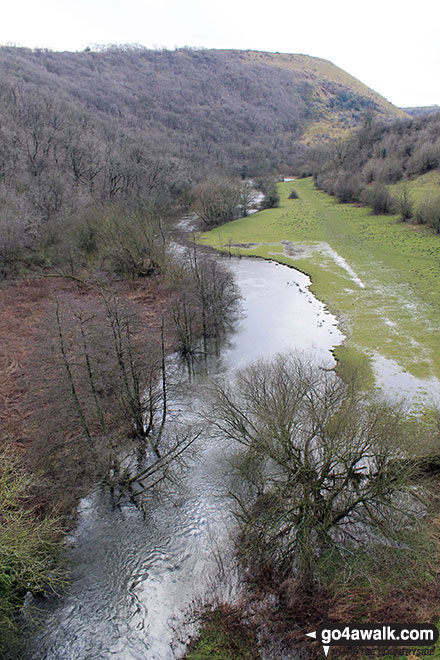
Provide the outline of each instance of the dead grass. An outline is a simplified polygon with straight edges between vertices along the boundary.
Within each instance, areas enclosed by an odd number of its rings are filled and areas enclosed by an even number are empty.
[[[37,467],[40,448],[35,427],[35,418],[42,399],[38,396],[39,380],[39,370],[44,359],[41,353],[47,319],[54,314],[56,300],[62,298],[90,303],[99,298],[99,290],[92,284],[82,284],[73,280],[64,278],[40,277],[5,281],[0,284],[0,444],[11,443],[20,453],[31,471]],[[116,293],[134,302],[137,306],[148,331],[159,335],[162,314],[173,294],[169,287],[159,279],[145,278],[134,283],[120,282],[115,285]],[[39,477],[34,478],[36,485],[33,504],[42,510],[53,505],[50,500],[55,498],[62,515],[68,515],[77,501],[64,495],[62,484],[51,483],[49,467],[47,474],[41,473],[38,465]],[[66,458],[69,453],[69,436],[64,437]]]

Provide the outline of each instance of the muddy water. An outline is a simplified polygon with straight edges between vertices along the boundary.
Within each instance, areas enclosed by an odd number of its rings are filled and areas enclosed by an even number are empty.
[[[146,516],[130,504],[115,510],[105,495],[94,493],[81,503],[78,527],[71,536],[72,580],[66,593],[48,605],[48,613],[44,628],[34,643],[32,660],[171,660],[180,649],[174,629],[192,598],[203,595],[218,570],[215,554],[218,549],[227,558],[232,524],[224,494],[223,473],[225,448],[212,441],[205,444],[193,459],[181,490],[166,498],[150,501]],[[253,259],[223,260],[234,272],[243,297],[243,314],[220,353],[188,381],[185,370],[175,362],[171,406],[175,415],[191,418],[203,404],[207,383],[218,374],[231,374],[235,368],[286,349],[297,349],[330,365],[334,363],[330,351],[344,339],[336,326],[336,321],[308,291],[309,279],[298,271],[272,262]]]

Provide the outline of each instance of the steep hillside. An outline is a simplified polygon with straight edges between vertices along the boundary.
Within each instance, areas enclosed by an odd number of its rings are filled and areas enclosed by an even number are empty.
[[[303,55],[274,54],[251,51],[191,50],[159,51],[131,48],[112,48],[99,52],[62,53],[3,47],[0,51],[1,86],[11,86],[40,97],[50,96],[51,101],[68,103],[81,120],[85,114],[96,123],[110,125],[113,130],[127,134],[139,130],[150,148],[171,153],[177,159],[186,163],[239,169],[243,166],[264,170],[292,160],[295,142],[300,139],[310,141],[317,137],[337,135],[356,124],[366,111],[374,111],[382,117],[397,117],[405,114],[351,76],[327,61]]]
[[[325,59],[300,54],[262,53],[247,50],[241,57],[252,61],[264,62],[265,65],[283,69],[290,72],[299,85],[303,97],[307,102],[310,113],[309,122],[301,140],[309,145],[324,139],[342,136],[351,128],[359,123],[359,119],[368,111],[373,111],[377,117],[386,118],[406,117],[406,110],[397,108],[377,93],[346,72]],[[227,51],[233,53],[238,51]]]
[[[440,168],[440,113],[430,115],[403,119],[385,123],[372,120],[353,131],[346,139],[310,148],[302,164],[298,164],[298,172],[304,175],[313,175],[317,186],[326,192],[336,196],[341,202],[363,202],[373,207],[375,213],[400,212],[404,221],[413,218],[420,224],[427,224],[440,233],[440,189],[438,183],[438,172]],[[385,187],[401,182],[397,199],[393,200]]]
[[[330,62],[303,55],[289,55],[242,51],[193,50],[157,51],[128,47],[71,53],[0,47],[0,263],[19,253],[19,247],[29,248],[43,225],[54,220],[76,219],[94,204],[125,203],[129,200],[150,202],[152,198],[167,201],[190,189],[192,183],[216,171],[246,177],[290,169],[305,149],[304,142],[341,133],[360,122],[366,113],[374,112],[385,121],[403,113]]]

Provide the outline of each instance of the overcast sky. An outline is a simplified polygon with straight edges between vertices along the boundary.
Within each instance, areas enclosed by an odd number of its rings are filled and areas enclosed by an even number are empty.
[[[362,3],[355,0],[263,0],[37,0],[5,0],[0,19],[0,44],[11,43],[31,47],[46,47],[56,50],[81,50],[89,44],[126,43],[139,43],[148,47],[158,46],[170,48],[185,46],[216,48],[248,49],[308,54],[328,59],[383,95],[397,106],[407,106],[440,104],[440,0],[368,0]]]

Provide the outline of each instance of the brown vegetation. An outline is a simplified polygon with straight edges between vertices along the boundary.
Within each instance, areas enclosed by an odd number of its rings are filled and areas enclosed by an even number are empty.
[[[308,126],[324,117],[331,117],[345,128],[358,124],[365,111],[376,111],[380,117],[399,116],[402,112],[327,61],[305,57],[246,52],[181,49],[174,51],[151,50],[135,47],[113,47],[74,53],[0,47],[0,101],[3,109],[0,139],[0,276],[4,278],[23,257],[35,260],[35,239],[45,225],[80,217],[92,206],[155,200],[189,202],[191,185],[216,172],[247,178],[276,172],[297,162],[305,147],[299,142]]]
[[[29,466],[34,468],[38,458],[34,452],[38,436],[38,429],[34,426],[36,413],[40,410],[41,400],[38,396],[42,386],[41,374],[43,358],[44,332],[47,318],[54,316],[56,300],[69,297],[72,303],[93,305],[99,298],[99,293],[93,286],[76,282],[66,278],[41,277],[32,279],[14,280],[2,283],[0,290],[2,303],[0,307],[0,329],[2,340],[0,351],[1,378],[0,383],[0,418],[2,434],[1,443],[12,442],[24,454]],[[129,285],[124,282],[118,283],[118,293],[135,303],[147,327],[153,335],[160,336],[161,315],[166,306],[169,290],[157,280],[143,279]],[[70,511],[73,501],[61,502],[59,496],[54,499],[52,489],[58,490],[58,496],[64,491],[63,484],[51,482],[50,488],[38,489],[38,498],[44,506],[59,506],[64,513]]]

